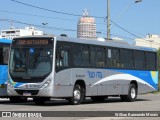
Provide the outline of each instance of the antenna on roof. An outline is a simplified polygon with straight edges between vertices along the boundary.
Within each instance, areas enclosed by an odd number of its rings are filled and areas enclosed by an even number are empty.
[[[10,29],[14,29],[13,23],[14,24],[13,20],[11,18],[10,23]]]
[[[83,11],[83,16],[85,17],[89,17],[90,16],[89,11],[89,9],[85,8]]]

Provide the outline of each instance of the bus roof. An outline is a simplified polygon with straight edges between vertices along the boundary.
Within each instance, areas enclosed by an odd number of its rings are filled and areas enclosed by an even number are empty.
[[[87,39],[83,39],[73,38],[58,36],[57,39],[59,41],[67,41],[79,43],[88,44],[98,45],[112,47],[116,47],[130,49],[140,50],[147,51],[158,51],[154,48],[146,47],[131,45],[125,42],[116,40],[109,40],[103,41],[99,41],[95,39],[96,40],[91,39],[93,40]]]
[[[8,43],[8,44],[12,43],[12,40],[8,39],[2,39],[4,38],[0,39],[0,43]]]
[[[109,40],[103,41],[99,41],[96,39],[85,39],[73,38],[61,36],[49,35],[37,35],[33,36],[29,36],[17,37],[14,39],[19,38],[30,38],[43,37],[47,37],[45,38],[50,37],[56,37],[56,40],[61,41],[65,41],[77,43],[88,44],[98,45],[112,47],[116,47],[130,49],[140,50],[147,51],[152,51],[156,52],[157,50],[154,48],[146,47],[131,45],[125,42],[116,40]]]

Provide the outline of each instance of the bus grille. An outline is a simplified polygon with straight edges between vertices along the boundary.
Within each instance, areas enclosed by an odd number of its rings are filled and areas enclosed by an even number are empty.
[[[15,90],[19,95],[23,95],[23,93],[31,93],[31,95],[37,95],[39,91],[40,90]]]

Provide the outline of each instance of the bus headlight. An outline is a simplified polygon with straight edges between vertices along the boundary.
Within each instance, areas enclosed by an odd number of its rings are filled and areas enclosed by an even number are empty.
[[[47,80],[41,87],[42,89],[45,88],[49,86],[51,82],[51,79]]]
[[[12,88],[13,88],[13,86],[11,82],[9,81],[7,81],[8,86]]]

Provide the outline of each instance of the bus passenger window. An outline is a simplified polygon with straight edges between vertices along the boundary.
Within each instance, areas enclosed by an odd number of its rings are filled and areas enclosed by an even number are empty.
[[[74,65],[77,66],[84,66],[82,67],[86,66],[85,67],[92,65],[90,63],[90,47],[86,45],[81,45],[78,44],[74,45],[74,57],[73,55],[74,59]]]
[[[96,67],[96,53],[95,49],[92,48],[91,50],[91,54],[90,55],[92,67]]]
[[[9,47],[4,47],[3,50],[3,62],[4,64],[8,64],[9,52]]]
[[[144,51],[134,51],[134,65],[135,69],[145,69],[145,56]]]
[[[107,55],[107,66],[111,68],[119,68],[123,65],[120,64],[120,62],[119,49],[113,48],[111,48],[107,49],[107,53],[106,51]]]
[[[9,51],[9,47],[5,46],[7,47],[2,46],[4,47],[0,48],[0,64],[7,65],[8,63]]]
[[[156,70],[157,63],[156,65],[157,62],[156,58],[157,60],[156,55],[157,54],[150,52],[146,52],[146,68],[149,70]]]
[[[3,50],[4,49],[0,48],[0,64],[3,64]]]
[[[105,48],[99,48],[98,46],[97,51],[97,67],[105,67],[106,66],[105,57]]]
[[[121,67],[124,68],[133,68],[133,52],[130,50],[125,49],[121,49],[120,52],[120,57]]]
[[[63,50],[58,54],[57,55],[56,66],[59,67],[65,67],[69,66],[69,52],[64,50]]]

